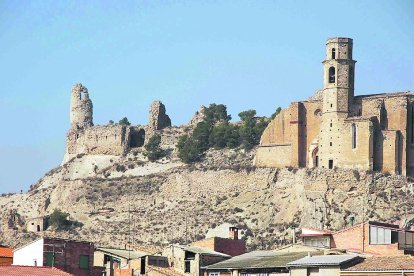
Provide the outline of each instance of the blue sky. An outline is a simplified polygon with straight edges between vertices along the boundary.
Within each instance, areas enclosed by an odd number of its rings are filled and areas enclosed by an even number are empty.
[[[60,163],[63,158],[66,132],[69,126],[69,98],[72,85],[80,81],[88,87],[94,106],[94,123],[101,124],[127,116],[133,124],[147,124],[150,101],[157,99],[163,101],[174,125],[186,123],[200,106],[212,103],[224,103],[235,119],[240,111],[253,108],[261,115],[270,115],[277,106],[285,107],[292,101],[306,99],[322,86],[322,64],[326,38],[338,36],[354,38],[354,58],[358,61],[356,67],[356,94],[414,90],[414,1],[260,1],[205,1],[199,0],[183,1],[10,1],[0,0],[0,7],[0,116],[2,124],[0,139],[0,192],[13,192],[25,190],[46,172]]]

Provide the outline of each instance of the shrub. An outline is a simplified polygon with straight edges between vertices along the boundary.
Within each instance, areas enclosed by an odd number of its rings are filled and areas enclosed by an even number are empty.
[[[131,125],[131,123],[129,121],[127,117],[125,117],[123,118],[119,121],[120,126],[121,125]]]
[[[62,210],[57,209],[56,208],[50,216],[49,221],[49,225],[54,227],[58,230],[61,230],[66,229],[71,226],[72,223],[68,220],[69,214],[61,211]]]
[[[146,151],[144,154],[150,161],[154,161],[159,159],[165,156],[167,152],[160,147],[161,140],[161,136],[159,135],[155,135],[151,137],[148,142],[145,146]]]

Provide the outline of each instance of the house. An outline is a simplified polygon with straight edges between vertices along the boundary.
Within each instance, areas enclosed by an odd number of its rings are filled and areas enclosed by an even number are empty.
[[[309,228],[302,228],[302,233],[298,236],[301,238],[304,245],[309,246],[320,248],[331,248],[330,241],[331,243],[331,236],[332,238],[331,232]]]
[[[353,255],[323,255],[319,256],[308,256],[291,262],[286,265],[289,267],[291,276],[329,276],[340,275],[341,269],[349,267],[361,261],[360,257]]]
[[[27,232],[41,232],[45,230],[46,230],[48,222],[48,217],[35,217],[27,220],[26,227]]]
[[[75,276],[74,274],[68,273],[54,267],[31,266],[20,266],[0,265],[0,275],[5,276],[60,276]]]
[[[94,266],[106,268],[107,275],[110,275],[111,270],[116,271],[121,270],[125,271],[129,271],[129,276],[136,272],[142,275],[144,274],[148,274],[148,270],[154,270],[154,268],[168,268],[169,266],[167,257],[162,256],[158,255],[151,255],[150,253],[142,251],[136,251],[124,249],[117,249],[100,247],[95,250],[94,257]],[[127,275],[126,272],[121,275]]]
[[[414,275],[414,256],[404,255],[406,256],[383,256],[366,258],[361,262],[355,265],[348,268],[342,270],[340,273],[341,276],[362,276],[375,275],[384,276],[401,275],[410,276]]]
[[[239,238],[239,229],[234,226],[229,226],[228,231],[228,237],[213,236],[199,241],[193,242],[191,245],[205,248],[232,256],[240,255],[246,253],[246,245],[245,241]]]
[[[317,247],[342,249],[359,253],[375,255],[402,255],[406,254],[410,255],[414,255],[414,231],[400,228],[398,225],[373,221],[370,221],[362,223],[334,232],[321,231],[304,228],[299,236],[302,240],[303,244]]]
[[[210,249],[205,248],[196,246],[176,245],[171,245],[163,251],[162,255],[167,257],[170,265],[173,269],[182,274],[188,275],[192,275],[196,276],[201,275],[201,268],[227,259],[231,258],[231,256],[220,252],[214,251]]]
[[[102,268],[97,268],[93,267],[94,253],[94,244],[90,242],[86,242],[43,237],[14,250],[13,259],[13,265],[20,266],[29,266],[40,267],[44,266],[57,268],[69,273],[79,276],[102,275]]]
[[[289,275],[289,270],[287,267],[288,263],[304,257],[308,255],[308,252],[301,251],[291,252],[267,251],[252,251],[215,264],[203,267],[204,275],[207,276],[227,276],[250,275]],[[315,254],[323,254],[323,252],[321,251]]]
[[[12,248],[0,247],[0,265],[11,265],[13,262],[13,250]]]

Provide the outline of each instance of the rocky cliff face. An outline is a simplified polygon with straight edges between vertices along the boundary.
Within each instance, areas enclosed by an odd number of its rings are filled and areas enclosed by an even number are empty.
[[[404,177],[345,170],[297,169],[259,169],[251,166],[255,151],[210,150],[203,162],[190,166],[181,163],[172,155],[154,163],[148,162],[140,151],[131,152],[125,156],[79,156],[47,174],[28,193],[0,196],[2,244],[16,246],[43,234],[94,241],[103,246],[123,246],[129,242],[136,246],[160,246],[174,242],[183,242],[201,239],[209,229],[226,221],[241,226],[243,236],[247,239],[250,248],[271,248],[291,241],[292,230],[304,226],[334,230],[368,219],[376,219],[410,225],[413,214],[412,184]],[[70,219],[84,224],[67,231],[55,231],[49,228],[45,233],[25,233],[25,223],[31,218],[48,215],[58,208],[70,214]]]

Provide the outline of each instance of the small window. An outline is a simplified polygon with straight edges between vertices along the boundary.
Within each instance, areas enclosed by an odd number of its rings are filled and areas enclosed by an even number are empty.
[[[336,49],[334,48],[332,48],[331,55],[332,59],[335,59],[336,57]]]
[[[54,265],[54,256],[53,252],[47,252],[46,255],[46,266],[50,266],[53,267]]]
[[[333,169],[333,160],[329,160],[329,169]]]
[[[411,143],[414,144],[414,106],[412,106],[411,109],[411,129],[412,127],[411,132]]]
[[[191,264],[189,260],[186,260],[185,263],[185,271],[183,272],[187,273],[190,273],[191,271]]]
[[[41,225],[37,225],[37,232],[40,232],[41,231],[40,226]]]
[[[79,266],[79,268],[84,269],[89,269],[89,256],[87,255],[80,255]]]
[[[330,146],[332,146],[332,142],[330,142]]]
[[[330,67],[329,70],[329,83],[335,83],[335,67]]]
[[[357,128],[354,122],[352,125],[352,149],[355,149],[357,146]]]

